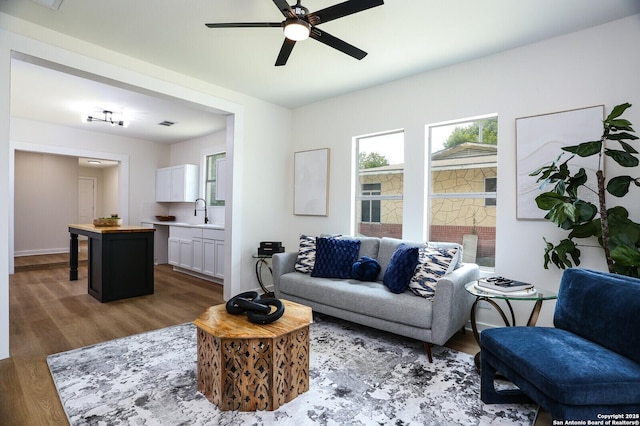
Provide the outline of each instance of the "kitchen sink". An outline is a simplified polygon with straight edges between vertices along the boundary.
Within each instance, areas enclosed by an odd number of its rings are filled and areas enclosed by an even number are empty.
[[[224,229],[224,225],[216,224],[199,224],[195,225],[191,225],[194,227],[204,228],[217,229]]]

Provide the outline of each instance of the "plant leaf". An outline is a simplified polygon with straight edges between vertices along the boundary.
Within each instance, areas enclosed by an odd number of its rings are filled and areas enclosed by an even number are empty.
[[[615,133],[607,135],[607,139],[612,140],[616,140],[620,141],[625,139],[634,140],[638,139],[638,137],[629,133],[625,132],[621,132],[619,133]]]
[[[570,229],[576,223],[578,216],[578,212],[575,206],[571,203],[567,202],[562,202],[564,203],[559,203],[552,207],[545,216],[545,218],[551,221],[563,229]]]
[[[554,249],[554,255],[552,255],[552,260],[559,268],[564,269],[567,267],[573,267],[572,261],[578,266],[580,263],[580,251],[577,247],[574,242],[568,239],[563,239]],[[571,258],[571,261],[567,256],[568,254]]]
[[[608,183],[606,188],[609,193],[617,197],[622,197],[628,193],[631,182],[635,180],[629,176],[618,176],[611,179]]]
[[[576,222],[583,223],[591,221],[594,218],[598,211],[596,206],[591,203],[581,200],[577,200],[574,204],[577,213],[577,217]]]
[[[618,245],[615,249],[611,251],[611,257],[617,265],[618,264],[628,267],[636,267],[636,268],[640,266],[640,251],[638,251],[638,248],[626,245]]]
[[[578,191],[579,187],[583,185],[587,182],[588,178],[584,168],[580,168],[578,172],[568,179],[568,184],[566,190],[569,195],[574,198],[577,198]]]
[[[604,154],[610,157],[620,165],[624,167],[636,167],[640,163],[638,159],[634,156],[624,151],[620,151],[616,150],[606,149]]]
[[[632,106],[629,102],[615,106],[605,120],[605,122],[608,122],[618,117],[623,114],[625,110]]]
[[[537,206],[542,210],[549,210],[559,203],[564,203],[565,199],[563,196],[554,192],[545,192],[545,193],[538,195],[535,199]]]
[[[597,237],[601,234],[600,221],[590,221],[580,225],[575,226],[569,234],[568,237],[571,238],[582,238]]]
[[[606,123],[611,129],[615,131],[622,130],[626,130],[633,131],[632,126],[629,120],[623,119],[616,119],[614,120],[606,121]]]
[[[622,148],[627,152],[632,154],[636,154],[639,152],[633,148],[630,144],[623,141],[618,141]]]
[[[593,155],[599,153],[602,147],[602,141],[593,141],[589,142],[585,142],[575,146],[563,147],[562,150],[575,154],[581,157],[585,157]]]

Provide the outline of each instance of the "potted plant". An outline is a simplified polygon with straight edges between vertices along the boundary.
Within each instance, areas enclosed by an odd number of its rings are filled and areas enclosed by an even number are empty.
[[[540,209],[547,211],[545,218],[553,222],[559,227],[570,232],[568,236],[555,245],[545,239],[544,266],[546,270],[550,262],[562,269],[580,264],[580,251],[575,240],[595,237],[603,251],[609,272],[636,277],[640,277],[640,225],[630,219],[628,211],[622,206],[606,207],[606,192],[620,199],[628,194],[631,184],[640,187],[640,177],[621,175],[606,179],[603,169],[604,155],[624,168],[635,168],[639,165],[638,152],[630,143],[639,138],[633,134],[632,124],[621,116],[632,104],[624,103],[615,107],[603,122],[603,133],[600,140],[581,143],[577,145],[561,148],[572,156],[562,162],[563,152],[550,164],[532,172],[530,176],[539,176],[538,180],[541,190],[552,184],[552,189],[537,196],[536,203]],[[598,166],[596,174],[598,206],[581,198],[578,189],[595,192],[586,185],[589,178],[583,167],[573,174],[569,169],[569,163],[576,155],[583,157],[598,155]]]

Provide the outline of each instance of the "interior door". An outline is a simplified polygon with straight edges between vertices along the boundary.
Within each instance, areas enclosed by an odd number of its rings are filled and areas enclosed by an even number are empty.
[[[96,183],[94,178],[79,177],[78,183],[79,191],[78,205],[79,203],[78,218],[79,224],[91,224],[96,216],[95,215],[95,187]]]

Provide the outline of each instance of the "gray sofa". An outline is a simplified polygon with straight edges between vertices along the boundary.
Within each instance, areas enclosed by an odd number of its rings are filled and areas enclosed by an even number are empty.
[[[319,278],[294,270],[298,252],[276,253],[272,259],[274,288],[276,297],[289,300],[309,306],[315,311],[349,321],[422,341],[430,361],[432,360],[430,344],[442,345],[466,324],[469,318],[473,297],[465,290],[464,285],[479,278],[479,269],[477,265],[460,263],[456,269],[439,280],[432,300],[417,296],[409,290],[399,294],[392,293],[382,282],[385,270],[396,248],[402,243],[409,246],[418,246],[424,244],[396,239],[363,237],[358,239],[361,241],[359,256],[367,256],[377,259],[381,267],[377,282],[349,279]],[[459,246],[453,243],[430,243],[430,246],[446,249]]]

